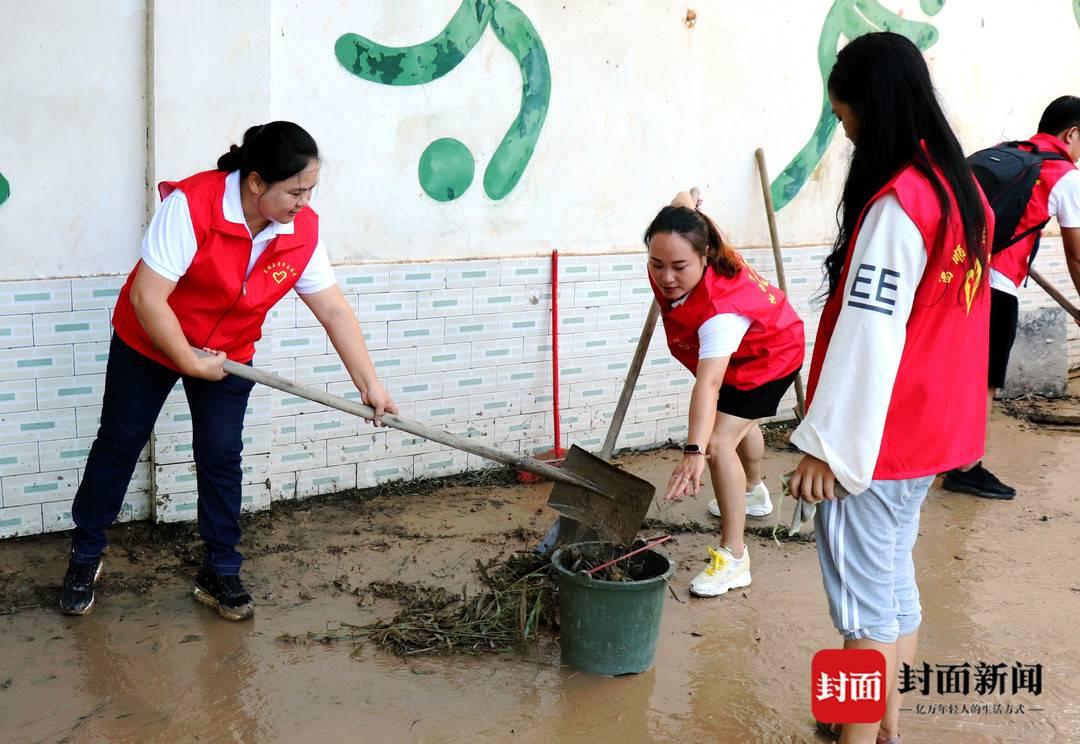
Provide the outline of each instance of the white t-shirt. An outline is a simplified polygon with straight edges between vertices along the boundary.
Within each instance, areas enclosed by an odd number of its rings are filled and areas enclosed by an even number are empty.
[[[849,265],[889,267],[895,283],[893,312],[885,314],[861,303],[844,302],[822,363],[813,404],[791,437],[791,442],[802,451],[828,463],[835,476],[850,494],[860,494],[869,487],[876,467],[892,393],[905,344],[907,323],[928,259],[922,234],[892,193],[873,202],[860,227]],[[859,272],[849,271],[842,297],[848,297]]]
[[[1080,228],[1080,170],[1074,168],[1060,178],[1054,186],[1048,197],[1048,212],[1051,219],[1056,217],[1060,228]],[[997,271],[991,265],[990,274],[992,288],[1004,291],[1015,296],[1018,292],[1018,287],[1007,277]]]
[[[187,271],[194,259],[198,247],[186,196],[178,188],[164,199],[156,211],[144,236],[141,249],[141,258],[154,272],[173,282],[178,281]],[[320,239],[310,260],[294,287],[298,294],[312,294],[333,286],[337,281],[326,251]],[[243,225],[249,230],[244,218],[241,200],[239,171],[234,171],[227,176],[222,204],[224,218],[230,222]],[[281,234],[291,234],[295,231],[293,223],[285,224],[272,222],[252,239],[251,255],[246,276],[250,274],[257,260],[272,239]]]
[[[729,356],[737,350],[745,334],[752,322],[751,318],[735,313],[722,313],[714,316],[708,320],[698,329],[699,347],[699,360]],[[689,294],[672,303],[672,308],[677,307],[685,303],[689,297]]]

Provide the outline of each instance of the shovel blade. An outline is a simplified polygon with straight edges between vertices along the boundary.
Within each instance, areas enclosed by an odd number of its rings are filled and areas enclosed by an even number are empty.
[[[655,493],[655,486],[649,482],[631,474],[576,446],[572,446],[560,468],[588,480],[597,487],[596,491],[562,482],[555,482],[548,499],[548,505],[566,517],[594,530],[606,540],[622,544],[629,544],[634,540],[644,520]],[[556,540],[559,544],[563,542],[562,527]],[[560,524],[565,524],[568,520],[560,520]]]

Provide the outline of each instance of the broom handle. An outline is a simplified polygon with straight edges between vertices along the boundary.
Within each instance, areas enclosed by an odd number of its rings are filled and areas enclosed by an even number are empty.
[[[659,305],[654,298],[651,304],[629,369],[599,457],[604,460],[609,460],[612,455],[636,385],[660,311]]]
[[[599,493],[603,493],[595,484],[568,471],[559,469],[530,457],[517,455],[475,442],[467,438],[389,413],[383,413],[382,420],[384,425],[469,453],[553,480],[584,488]],[[316,388],[305,386],[267,371],[226,359],[224,366],[225,373],[267,386],[369,420],[374,420],[375,410],[370,407]],[[193,351],[200,356],[209,356],[206,352],[193,347]]]
[[[787,295],[786,276],[782,260],[781,247],[776,222],[776,218],[764,152],[762,148],[758,148],[755,152],[755,158],[757,163],[765,205],[774,261],[780,290]],[[795,386],[797,401],[796,415],[801,420],[805,414],[805,396],[801,368],[796,375]]]
[[[1032,268],[1029,272],[1029,276],[1041,287],[1070,315],[1077,321],[1080,322],[1080,310],[1075,306],[1052,284],[1044,277]]]

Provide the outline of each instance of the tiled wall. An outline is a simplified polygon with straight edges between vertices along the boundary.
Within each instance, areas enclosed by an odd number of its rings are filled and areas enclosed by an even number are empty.
[[[341,287],[358,311],[377,370],[398,403],[402,414],[513,452],[538,453],[553,447],[549,258],[524,258],[415,264],[375,264],[338,267]],[[0,283],[0,538],[71,528],[70,505],[98,425],[112,310],[123,276]],[[375,430],[358,418],[267,388],[256,387],[250,400],[244,436],[244,509],[263,509],[275,500],[370,486],[380,481],[446,475],[486,465],[481,459],[394,430]],[[564,447],[573,442],[593,451],[600,449],[651,298],[642,254],[560,257],[560,390]],[[121,519],[187,520],[195,517],[196,493],[187,405],[179,384],[168,400],[129,487]],[[269,316],[255,361],[259,367],[354,400],[359,396],[321,327],[303,303],[290,294]],[[668,355],[660,328],[654,335],[618,447],[644,447],[684,437],[692,378]],[[784,249],[789,293],[813,340],[819,308],[810,301],[819,289],[823,246]],[[1070,285],[1058,241],[1048,240],[1040,257],[1040,270],[1065,290]],[[774,278],[771,251],[750,249],[744,255],[761,274]],[[1021,294],[1024,308],[1050,304],[1049,300],[1034,283]],[[1075,326],[1070,325],[1071,363],[1080,362],[1080,344]],[[785,416],[795,401],[791,392],[780,413]]]

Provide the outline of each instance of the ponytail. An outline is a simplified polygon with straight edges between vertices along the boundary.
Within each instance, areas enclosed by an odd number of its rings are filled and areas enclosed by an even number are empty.
[[[724,239],[717,226],[708,216],[696,209],[680,206],[666,206],[660,211],[647,228],[643,238],[646,247],[654,235],[661,233],[669,233],[679,235],[689,242],[697,254],[705,257],[707,265],[711,266],[717,273],[729,278],[736,276],[742,268],[742,263],[734,250]]]
[[[276,121],[263,125],[256,125],[246,131],[240,146],[233,144],[217,161],[217,170],[228,172],[239,170],[241,179],[245,178],[254,171],[266,182],[272,184],[292,177],[308,168],[311,161],[320,159],[316,141],[301,127],[291,122]]]

